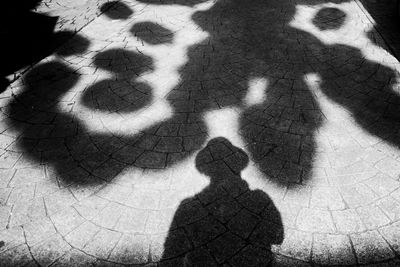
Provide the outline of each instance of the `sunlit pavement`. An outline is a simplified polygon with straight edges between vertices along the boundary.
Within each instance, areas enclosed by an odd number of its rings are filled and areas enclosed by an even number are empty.
[[[391,54],[358,3],[353,1],[283,0],[240,1],[236,0],[141,0],[118,2],[90,23],[54,54],[43,60],[0,95],[1,114],[0,129],[0,265],[81,266],[135,265],[160,266],[298,266],[334,265],[398,266],[400,249],[400,128],[399,63]]]

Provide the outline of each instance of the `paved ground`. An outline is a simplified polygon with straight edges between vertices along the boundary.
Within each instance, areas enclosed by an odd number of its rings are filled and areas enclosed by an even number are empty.
[[[391,54],[358,4],[352,1],[280,0],[243,2],[236,0],[203,1],[199,0],[141,0],[119,2],[100,16],[85,27],[70,41],[7,88],[0,96],[1,115],[0,130],[0,259],[2,265],[64,266],[87,265],[103,266],[136,265],[157,266],[300,266],[335,265],[398,266],[400,249],[400,214],[399,63]]]

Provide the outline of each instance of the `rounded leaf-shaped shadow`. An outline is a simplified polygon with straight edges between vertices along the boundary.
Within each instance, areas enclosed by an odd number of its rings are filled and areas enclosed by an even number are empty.
[[[200,170],[210,178],[210,184],[194,196],[183,200],[176,211],[164,245],[164,250],[161,261],[172,266],[185,266],[185,263],[201,266],[219,266],[216,260],[221,259],[231,262],[238,262],[237,266],[269,266],[272,260],[271,245],[283,243],[284,233],[281,215],[271,199],[266,193],[260,190],[250,190],[248,184],[240,175],[240,170],[247,165],[248,158],[244,151],[234,146],[225,138],[221,137],[211,140],[204,149],[200,151],[196,158],[196,167],[202,166]],[[229,243],[236,250],[242,250],[238,253],[227,253],[220,245]],[[208,251],[213,257],[202,251],[201,245],[208,246]],[[239,165],[238,172],[231,170],[235,163]],[[201,258],[191,257],[193,253],[202,253]]]
[[[133,14],[133,12],[131,8],[125,4],[118,1],[114,1],[103,4],[100,8],[100,11],[104,13],[105,15],[111,19],[118,19],[122,20],[127,19]]]
[[[150,22],[142,22],[134,25],[131,29],[131,33],[135,36],[147,43],[155,45],[160,44],[168,43],[172,43],[173,39],[173,32],[157,24]]]
[[[344,23],[346,19],[346,13],[341,10],[337,8],[321,8],[323,9],[319,10],[315,16],[312,21],[316,27],[317,26],[320,30],[332,30],[339,29]]]
[[[122,49],[110,49],[96,55],[94,62],[95,66],[112,72],[116,74],[134,74],[139,75],[145,72],[153,69],[153,62],[151,58],[142,54]]]

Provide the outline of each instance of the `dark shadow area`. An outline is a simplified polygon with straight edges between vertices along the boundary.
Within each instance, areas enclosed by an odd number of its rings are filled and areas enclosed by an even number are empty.
[[[17,2],[13,1],[8,1],[4,2],[3,7],[7,10],[17,9],[26,10],[31,10],[36,8],[42,0],[22,0]]]
[[[112,1],[104,4],[100,7],[100,11],[105,14],[105,15],[111,19],[115,19],[124,20],[129,18],[133,13],[132,9],[130,7],[123,3],[119,1]]]
[[[313,19],[313,24],[317,26],[320,30],[330,30],[339,29],[344,23],[346,19],[346,15],[342,10],[335,8],[324,8],[319,11],[318,11],[316,15]]]
[[[49,175],[56,178],[61,184],[70,184],[89,185],[111,180],[128,166],[135,166],[139,168],[163,169],[180,161],[200,149],[207,137],[205,125],[201,118],[204,103],[194,103],[192,99],[204,99],[204,92],[199,92],[200,82],[193,83],[193,88],[176,89],[168,99],[174,111],[173,117],[166,120],[133,136],[129,133],[119,136],[112,133],[104,134],[90,133],[72,111],[75,102],[61,102],[62,97],[71,90],[80,78],[79,72],[58,61],[54,61],[41,64],[29,71],[24,77],[24,88],[14,98],[7,110],[9,117],[9,124],[21,133],[16,145],[32,160],[48,165],[52,171]],[[153,69],[152,60],[145,55],[121,49],[111,49],[98,54],[94,59],[94,65],[113,74],[112,79],[102,80],[87,88],[83,95],[84,104],[90,108],[97,109],[106,113],[113,112],[124,113],[136,111],[148,104],[152,97],[150,87],[143,83],[136,81],[136,77]],[[58,55],[70,55],[87,48],[89,41],[77,36],[66,48],[58,51]],[[116,9],[117,14],[126,11]],[[80,118],[88,120],[92,118]]]
[[[23,1],[8,1],[2,4],[2,15],[0,19],[1,27],[2,44],[1,55],[2,60],[0,73],[1,85],[0,91],[4,91],[10,82],[5,77],[14,73],[23,68],[39,61],[54,52],[56,48],[72,37],[76,33],[67,31],[55,33],[54,31],[58,17],[53,17],[37,13],[34,10],[41,0],[25,0]]]
[[[89,132],[75,116],[72,112],[75,102],[60,102],[62,96],[72,89],[80,77],[79,73],[62,63],[55,61],[47,63],[40,64],[25,75],[24,80],[25,86],[23,91],[15,97],[8,107],[9,123],[21,133],[17,144],[26,155],[34,161],[49,165],[55,171],[51,175],[57,178],[60,183],[86,185],[112,180],[119,173],[127,167],[134,166],[139,168],[162,169],[168,167],[193,153],[201,147],[206,137],[206,131],[199,113],[195,113],[193,103],[189,101],[171,101],[175,110],[173,117],[148,129],[143,129],[142,133],[132,136],[128,133],[121,136],[110,134],[99,134]],[[115,75],[114,79],[100,81],[87,88],[83,95],[84,103],[92,109],[123,113],[136,111],[139,104],[148,103],[150,96],[149,92],[150,88],[143,84],[135,82],[132,76],[143,72],[152,68],[152,63],[149,58],[141,54],[118,49],[114,49],[98,54],[95,58],[96,66],[108,70]],[[126,106],[128,98],[133,101]],[[117,95],[114,99],[113,94]]]
[[[62,63],[54,61],[47,63],[40,64],[23,77],[26,84],[25,90],[14,99],[8,109],[11,124],[23,134],[18,140],[18,144],[29,157],[37,162],[42,162],[48,164],[54,172],[49,173],[50,177],[57,179],[60,184],[67,185],[73,183],[81,185],[88,185],[100,183],[110,180],[134,161],[144,151],[131,146],[139,140],[140,136],[123,140],[110,134],[90,134],[81,123],[71,112],[74,102],[63,103],[59,101],[65,93],[72,89],[80,77],[75,71]],[[64,106],[64,110],[59,109]]]
[[[293,28],[289,25],[296,11],[296,4],[321,4],[320,0],[287,2],[254,0],[251,5],[243,1],[236,0],[232,1],[220,0],[209,10],[196,12],[192,18],[201,28],[209,33],[209,39],[190,48],[188,53],[189,61],[181,70],[181,84],[171,92],[168,98],[179,111],[178,100],[187,105],[192,105],[196,113],[232,106],[241,106],[244,110],[240,121],[241,131],[253,159],[267,176],[278,184],[293,185],[307,182],[311,175],[316,149],[315,136],[324,118],[315,96],[309,89],[305,81],[306,74],[317,73],[322,79],[321,88],[325,94],[351,112],[359,124],[367,131],[398,146],[400,145],[395,137],[390,137],[399,128],[395,115],[398,111],[396,102],[398,98],[391,88],[396,74],[393,70],[366,60],[359,50],[342,45],[326,45],[309,33]],[[264,103],[248,108],[243,105],[243,100],[248,90],[248,84],[252,77],[265,77],[269,82]],[[326,8],[319,11],[314,21],[320,29],[334,29],[341,26],[346,16],[342,10]],[[392,128],[382,127],[391,124]],[[347,1],[332,1],[338,3]]]
[[[85,90],[83,97],[83,103],[90,108],[104,111],[113,112],[127,113],[136,111],[144,107],[149,104],[152,98],[151,89],[148,85],[141,83],[135,81],[136,77],[147,71],[153,70],[153,64],[151,58],[137,53],[117,49],[113,49],[97,54],[94,60],[94,65],[108,71],[114,75],[113,79],[108,79],[100,81]]]
[[[182,201],[175,214],[164,247],[164,252],[159,266],[221,266],[225,264],[232,266],[270,266],[273,259],[270,245],[282,243],[284,235],[281,217],[272,200],[262,190],[250,190],[246,181],[241,178],[240,174],[250,161],[244,151],[232,145],[227,139],[220,137],[209,141],[205,148],[200,151],[196,157],[196,166],[199,171],[209,177],[210,181],[209,185],[196,195]]]
[[[41,162],[42,160],[56,170],[56,173],[50,173],[49,176],[55,178],[69,175],[71,180],[64,180],[60,179],[60,183],[64,185],[74,182],[82,182],[89,177],[86,173],[79,168],[79,162],[75,161],[71,154],[68,145],[72,136],[79,136],[80,141],[71,143],[78,146],[84,142],[86,136],[79,132],[83,130],[74,118],[70,114],[59,111],[57,107],[61,97],[76,84],[79,79],[79,75],[74,74],[74,70],[59,62],[49,62],[37,66],[26,74],[24,78],[26,85],[23,92],[14,99],[10,105],[8,110],[11,124],[22,133],[21,137],[18,141],[19,146],[24,150],[29,157],[37,162]],[[94,151],[82,145],[83,152],[82,157]]]
[[[131,32],[133,35],[147,43],[154,45],[160,44],[171,43],[172,43],[173,39],[173,32],[172,32],[165,28],[159,25],[152,22],[141,22],[133,25]]]
[[[389,48],[389,52],[399,60],[400,60],[400,18],[398,2],[397,0],[376,1],[377,0],[360,0],[363,6],[376,23],[375,27],[379,32],[382,36],[386,44]],[[376,43],[373,35],[369,36],[373,42]]]

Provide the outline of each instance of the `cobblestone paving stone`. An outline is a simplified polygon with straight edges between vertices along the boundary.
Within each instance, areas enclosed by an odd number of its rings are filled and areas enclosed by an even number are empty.
[[[400,249],[399,114],[399,63],[389,52],[360,7],[354,1],[261,1],[219,0],[215,1],[141,0],[110,3],[95,7],[104,13],[86,26],[54,54],[44,59],[0,95],[0,265],[67,266],[118,266],[131,265],[154,266],[344,266],[398,266]],[[88,0],[74,10],[84,14]],[[376,44],[369,39],[370,33],[377,37]],[[69,11],[72,1],[63,6]]]

